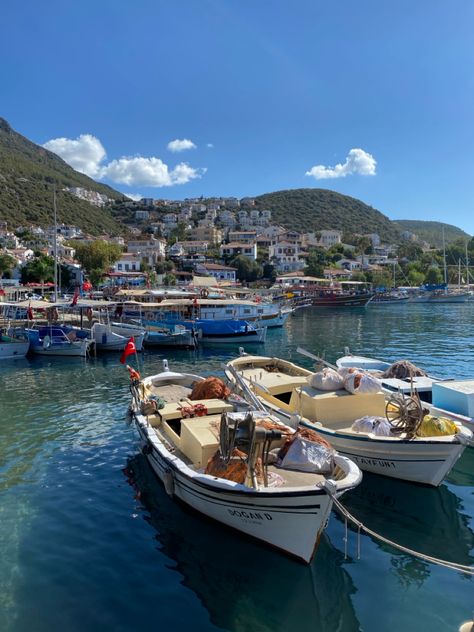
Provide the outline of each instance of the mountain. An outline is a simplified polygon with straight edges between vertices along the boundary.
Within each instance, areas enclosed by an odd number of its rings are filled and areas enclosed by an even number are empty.
[[[116,221],[108,207],[98,207],[63,190],[67,187],[77,187],[102,194],[114,200],[124,198],[122,194],[107,186],[100,184],[83,174],[76,171],[55,154],[35,144],[12,129],[5,119],[0,118],[0,220],[8,221],[8,228],[14,228],[24,224],[47,225],[52,224],[53,184],[57,185],[57,198],[58,222],[75,225],[92,234],[108,233],[113,235],[123,233],[125,228]]]
[[[459,239],[470,240],[471,236],[459,228],[452,225],[434,221],[402,220],[394,220],[394,223],[398,225],[402,231],[408,231],[418,236],[420,240],[423,240],[436,247],[441,248],[443,239],[443,227],[445,235],[445,242],[448,244]]]
[[[327,189],[293,189],[264,194],[255,198],[256,207],[260,210],[271,210],[273,222],[295,230],[306,232],[324,229],[336,229],[344,232],[369,234],[376,233],[385,241],[399,241],[401,229],[386,216],[379,211],[354,198]]]

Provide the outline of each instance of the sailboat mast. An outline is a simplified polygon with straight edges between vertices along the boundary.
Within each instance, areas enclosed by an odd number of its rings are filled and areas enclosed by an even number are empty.
[[[58,286],[58,277],[57,254],[58,256],[57,247],[57,219],[56,196],[56,187],[54,184],[53,197],[53,203],[54,225],[53,245],[54,257],[54,302],[57,302]]]
[[[442,235],[443,239],[443,251],[444,271],[444,282],[447,286],[447,273],[446,256],[445,237],[445,230],[443,225]]]
[[[466,239],[465,248],[466,268],[466,279],[467,289],[469,289],[470,281],[469,265],[468,248],[468,242]]]

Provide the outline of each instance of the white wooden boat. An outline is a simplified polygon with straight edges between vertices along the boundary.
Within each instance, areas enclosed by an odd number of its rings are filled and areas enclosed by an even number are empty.
[[[0,331],[0,361],[19,358],[24,358],[28,352],[30,345],[28,337],[26,336],[21,337],[8,335]]]
[[[123,335],[118,333],[112,329],[110,324],[97,322],[92,325],[90,330],[92,338],[94,339],[98,350],[107,351],[123,351],[131,336],[133,336],[135,341],[136,351],[142,351],[143,343],[145,336],[145,332],[141,330],[140,332]]]
[[[378,436],[372,433],[357,432],[352,429],[353,422],[365,416],[385,417],[388,400],[384,392],[365,394],[352,394],[344,390],[327,392],[314,389],[309,384],[308,380],[313,373],[288,361],[269,357],[244,355],[228,363],[252,388],[266,408],[286,423],[293,425],[300,423],[315,429],[340,453],[354,460],[363,470],[405,480],[438,486],[449,472],[472,438],[472,433],[456,420],[456,434],[446,436],[409,438],[406,434]],[[227,378],[234,379],[230,370]]]
[[[412,390],[416,390],[425,407],[433,414],[440,416],[448,415],[474,431],[474,380],[462,380],[444,379],[430,375],[401,378],[386,378],[378,376],[384,390],[388,393],[398,392],[410,397]],[[347,354],[335,361],[337,368],[357,368],[377,374],[390,368],[391,364],[374,358]]]
[[[91,338],[86,337],[82,338],[78,338],[73,331],[66,332],[62,326],[58,325],[48,325],[38,327],[26,328],[23,330],[29,338],[30,344],[30,351],[34,354],[48,356],[88,357],[91,352],[94,342]]]
[[[269,476],[275,476],[279,481],[278,486],[257,483],[251,466],[253,447],[248,449],[248,468],[245,483],[237,483],[227,479],[204,473],[204,467],[218,449],[222,452],[222,438],[230,427],[230,419],[235,408],[231,401],[219,399],[189,400],[192,386],[203,379],[196,375],[169,371],[166,363],[162,373],[132,382],[132,412],[143,446],[143,451],[168,493],[205,515],[240,532],[253,537],[305,562],[309,562],[312,558],[331,511],[333,494],[339,495],[357,485],[361,479],[360,469],[347,458],[335,455],[333,470],[327,475],[268,467]],[[147,408],[151,397],[160,397],[162,408],[146,416]],[[202,416],[185,418],[185,409],[201,405]],[[269,419],[267,411],[250,411],[250,420]],[[286,432],[292,430],[282,424],[277,426]],[[274,437],[277,445],[280,439]]]

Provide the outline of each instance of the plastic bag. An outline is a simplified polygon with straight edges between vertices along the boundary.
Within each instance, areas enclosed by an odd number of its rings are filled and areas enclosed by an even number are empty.
[[[322,444],[313,442],[298,436],[291,442],[291,443],[285,455],[279,464],[279,467],[289,469],[307,472],[328,473],[332,472],[334,465],[334,450],[328,448]]]
[[[313,388],[324,391],[330,391],[339,390],[344,388],[344,379],[338,372],[330,368],[324,368],[324,369],[308,377],[308,384]]]
[[[371,416],[365,416],[354,421],[352,425],[352,430],[355,432],[367,434],[371,433],[377,436],[392,436],[391,426],[387,419],[383,417]]]
[[[382,391],[382,386],[379,380],[372,376],[366,373],[353,373],[348,375],[344,382],[344,386],[347,391],[353,394],[368,393],[376,393]]]

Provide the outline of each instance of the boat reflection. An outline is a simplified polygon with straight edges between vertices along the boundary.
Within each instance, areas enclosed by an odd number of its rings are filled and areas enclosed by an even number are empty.
[[[344,496],[343,503],[352,514],[369,528],[389,539],[411,549],[450,561],[466,565],[472,565],[474,561],[474,534],[469,525],[470,521],[469,515],[464,513],[463,500],[444,485],[436,489],[365,473],[362,483],[356,488]],[[428,563],[396,550],[391,546],[379,543],[380,549],[390,554],[392,567],[400,582],[406,585],[413,584],[421,586],[430,575],[431,565]],[[335,512],[339,520],[343,519]]]
[[[458,460],[446,479],[448,483],[458,486],[465,486],[472,487],[474,484],[474,447],[468,447],[463,453],[461,458]]]
[[[342,567],[343,555],[332,547],[324,534],[312,566],[306,567],[200,516],[169,498],[142,454],[129,458],[126,474],[143,505],[145,518],[153,527],[162,552],[176,562],[176,569],[183,577],[183,584],[193,591],[207,610],[213,624],[227,630],[257,630],[296,629],[300,632],[308,631],[329,632],[355,632],[361,629],[352,605],[351,596],[356,591],[351,579]]]

